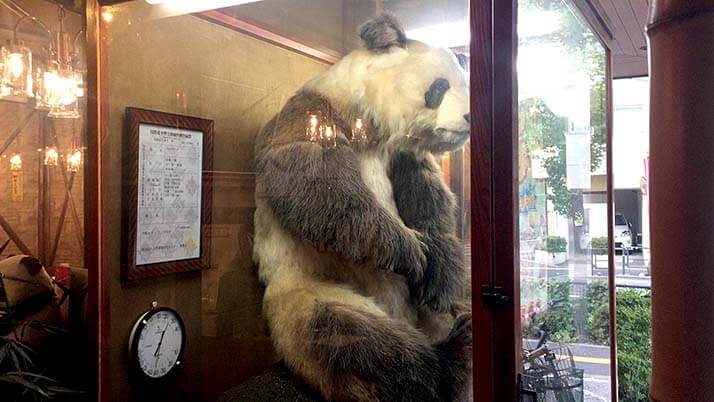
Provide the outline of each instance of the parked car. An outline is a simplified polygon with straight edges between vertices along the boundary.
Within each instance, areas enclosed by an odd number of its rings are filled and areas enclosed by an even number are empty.
[[[630,248],[635,244],[632,223],[628,221],[624,215],[620,213],[616,213],[615,216],[613,233],[615,242],[615,249]],[[580,248],[583,250],[590,248],[592,239],[591,234],[587,232],[583,232],[580,237]],[[606,237],[606,233],[600,235]]]
[[[632,224],[628,221],[624,215],[620,213],[616,213],[614,223],[614,229],[613,233],[615,242],[615,248],[630,248],[634,245],[633,236]]]

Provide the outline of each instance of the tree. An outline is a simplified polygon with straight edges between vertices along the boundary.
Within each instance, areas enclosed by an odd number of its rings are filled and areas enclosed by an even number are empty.
[[[573,13],[562,0],[519,0],[519,10],[526,12],[530,10],[557,12],[561,26],[557,31],[526,40],[533,43],[557,43],[572,57],[580,70],[585,72],[590,79],[590,124],[592,131],[590,146],[590,171],[596,171],[602,163],[606,149],[605,64],[605,50],[591,31]],[[555,211],[562,215],[576,220],[582,218],[582,191],[567,189],[565,136],[567,129],[567,121],[563,118],[555,116],[542,99],[535,98],[522,100],[519,105],[520,133],[524,139],[528,153],[541,147],[545,152],[544,165],[548,173],[546,184],[549,190],[547,199],[553,203]]]
[[[519,101],[519,135],[529,155],[536,150],[541,150],[545,156],[543,160],[548,176],[545,180],[546,186],[549,190],[547,196],[552,203],[556,212],[567,217],[574,217],[572,199],[578,193],[568,189],[566,181],[566,142],[567,120],[563,117],[556,116],[550,109],[542,98],[530,98]]]

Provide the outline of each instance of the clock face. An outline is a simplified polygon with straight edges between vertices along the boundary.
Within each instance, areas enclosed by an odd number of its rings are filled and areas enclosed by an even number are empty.
[[[139,320],[132,342],[134,355],[142,373],[151,378],[160,378],[166,375],[178,364],[184,344],[184,329],[182,321],[175,311],[165,308],[161,308],[151,311]]]

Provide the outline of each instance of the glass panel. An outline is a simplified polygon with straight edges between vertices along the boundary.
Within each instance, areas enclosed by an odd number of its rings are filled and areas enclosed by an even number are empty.
[[[622,250],[615,260],[616,268],[617,297],[616,310],[618,346],[618,384],[620,401],[647,400],[651,371],[651,323],[649,201],[649,78],[614,79],[613,86],[613,157],[615,224],[614,232],[615,242]]]
[[[0,2],[0,160],[0,311],[0,394],[3,400],[32,400],[57,393],[72,400],[85,400],[75,392],[69,396],[61,390],[85,391],[93,377],[88,373],[87,360],[86,304],[87,278],[84,249],[84,200],[86,109],[84,85],[86,70],[83,22],[85,18],[82,8],[66,1],[64,9],[49,1],[10,0]]]
[[[262,0],[196,2],[136,1],[103,8],[107,85],[108,140],[114,149],[121,149],[125,108],[130,106],[204,118],[214,121],[213,171],[203,173],[212,179],[211,269],[196,273],[126,285],[116,277],[112,290],[113,334],[129,334],[132,318],[141,314],[152,299],[181,313],[189,335],[185,358],[165,398],[213,401],[226,391],[236,399],[257,400],[276,393],[304,398],[305,385],[335,399],[427,400],[438,393],[469,393],[470,383],[454,382],[454,373],[469,379],[470,319],[458,320],[460,331],[444,342],[456,319],[470,306],[469,154],[463,150],[469,127],[468,74],[460,64],[468,62],[468,1],[378,1]],[[112,393],[119,401],[128,399],[133,388],[121,365],[112,362]],[[358,28],[387,10],[403,21],[404,32],[389,19],[376,20],[362,33],[371,50],[364,49]],[[109,173],[111,196],[120,197],[121,176]],[[113,171],[122,171],[120,156],[110,155]],[[109,361],[121,363],[126,349],[116,350]],[[428,43],[404,42],[404,34]],[[449,350],[439,361],[435,352]]]
[[[556,0],[518,0],[519,168],[519,214],[521,265],[521,302],[524,357],[524,383],[546,400],[571,401],[610,401],[609,317],[608,300],[606,149],[605,50],[568,1]],[[537,340],[544,335],[545,345]]]

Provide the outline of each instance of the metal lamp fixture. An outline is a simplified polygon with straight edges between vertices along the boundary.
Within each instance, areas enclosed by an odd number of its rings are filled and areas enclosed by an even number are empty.
[[[0,83],[0,98],[26,101],[34,97],[36,109],[49,110],[48,116],[52,118],[80,118],[78,98],[85,96],[83,72],[77,68],[77,62],[74,51],[76,39],[82,31],[77,34],[74,41],[70,40],[70,35],[64,31],[64,23],[65,11],[61,5],[58,10],[59,28],[55,33],[51,32],[44,23],[29,14],[21,17],[16,23],[12,40],[0,49],[0,59],[2,63]],[[33,56],[31,50],[22,43],[17,37],[18,28],[21,23],[28,20],[33,21],[43,28],[51,39],[49,60],[45,64],[41,59],[34,60],[36,65],[33,71]]]
[[[74,70],[72,58],[72,44],[69,34],[63,30],[64,8],[59,7],[59,30],[54,34],[51,49],[51,60],[43,76],[43,99],[41,103],[49,106],[48,116],[54,118],[79,118],[78,98],[84,94],[81,75]]]
[[[32,52],[17,36],[18,29],[21,23],[28,20],[37,22],[37,18],[24,16],[16,22],[13,32],[13,38],[7,41],[0,51],[2,55],[2,77],[0,83],[0,97],[14,99],[12,100],[26,101],[34,96],[33,87]]]
[[[319,144],[325,147],[331,148],[336,147],[338,134],[337,127],[334,122],[331,108],[327,105],[326,110],[308,111],[305,123],[305,138],[310,142]],[[354,144],[364,146],[369,144],[369,135],[364,116],[358,116],[351,119],[351,127],[349,141]]]
[[[52,145],[54,146],[50,146],[46,147],[44,155],[44,165],[49,166],[57,166],[59,157],[59,153],[56,146]]]
[[[67,171],[72,172],[76,172],[79,170],[82,160],[82,154],[80,148],[74,148],[71,152],[66,155],[66,167]]]
[[[10,171],[21,171],[22,169],[22,159],[20,154],[16,152],[10,157]]]

